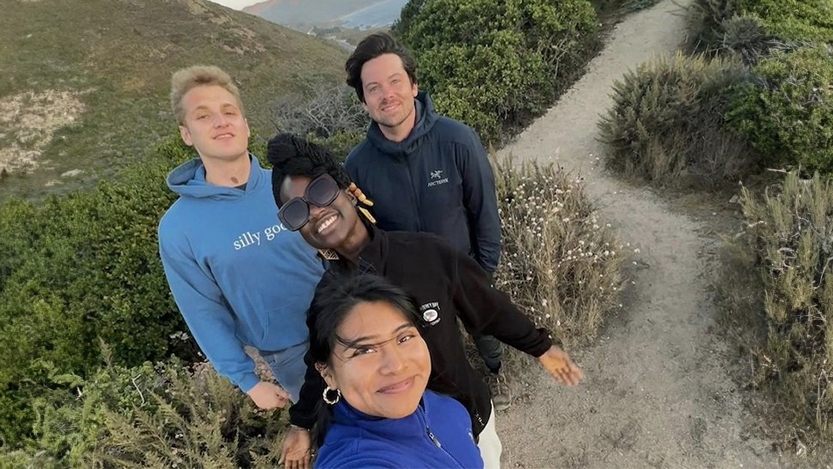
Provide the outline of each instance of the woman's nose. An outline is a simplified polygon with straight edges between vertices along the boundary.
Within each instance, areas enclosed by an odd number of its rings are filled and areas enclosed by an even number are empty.
[[[404,367],[405,362],[402,356],[402,353],[396,345],[394,345],[383,352],[382,368],[381,370],[383,374],[389,374],[396,373],[402,370]]]

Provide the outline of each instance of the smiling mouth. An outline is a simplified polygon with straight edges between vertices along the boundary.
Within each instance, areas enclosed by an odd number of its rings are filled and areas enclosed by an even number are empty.
[[[225,134],[221,134],[214,137],[216,139],[224,139],[233,138],[234,136],[233,134],[227,133],[223,133]]]
[[[382,112],[387,112],[396,108],[400,106],[399,105],[397,102],[396,104],[392,104],[388,105],[382,107]]]
[[[336,215],[332,215],[326,219],[318,225],[317,233],[319,234],[323,232],[324,230],[330,226],[336,221],[337,217]]]
[[[379,389],[377,392],[384,394],[397,394],[409,390],[413,385],[416,377],[412,377],[407,379]]]

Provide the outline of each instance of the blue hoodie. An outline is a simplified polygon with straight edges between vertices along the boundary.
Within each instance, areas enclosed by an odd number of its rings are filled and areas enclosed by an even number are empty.
[[[278,351],[307,341],[306,312],[324,270],[315,250],[305,242],[299,233],[287,231],[280,224],[272,191],[270,171],[261,168],[257,159],[252,156],[251,172],[245,189],[212,185],[205,181],[205,169],[199,158],[189,161],[175,169],[168,176],[168,186],[180,196],[161,219],[159,226],[159,249],[165,272],[176,303],[198,344],[219,373],[247,392],[259,381],[253,360],[244,352],[244,345],[250,345],[262,351]]]
[[[496,199],[494,175],[484,148],[474,131],[463,123],[439,115],[435,112],[430,96],[420,91],[415,101],[417,121],[410,134],[401,143],[387,140],[376,122],[371,123],[366,138],[347,157],[344,167],[353,180],[374,203],[372,211],[381,229],[388,231],[413,231],[433,233],[447,240],[456,248],[470,255],[488,272],[496,271],[501,251],[501,228]]]
[[[472,434],[469,414],[459,402],[450,397],[426,391],[421,403],[413,414],[401,419],[387,419],[369,416],[356,410],[343,400],[334,407],[334,422],[329,428],[314,465],[315,469],[414,468],[483,468],[484,464]]]

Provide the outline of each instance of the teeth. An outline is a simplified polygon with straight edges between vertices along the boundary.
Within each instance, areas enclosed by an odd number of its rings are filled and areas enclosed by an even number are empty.
[[[336,219],[336,216],[332,216],[320,224],[318,229],[318,233],[320,233],[325,229],[331,225]]]

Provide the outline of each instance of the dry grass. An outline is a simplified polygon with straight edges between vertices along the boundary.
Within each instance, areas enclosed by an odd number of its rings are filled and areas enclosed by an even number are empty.
[[[516,165],[510,157],[495,163],[495,169],[498,203],[502,224],[503,255],[495,276],[496,288],[507,292],[536,325],[547,328],[567,347],[587,343],[597,335],[607,313],[618,305],[623,282],[619,274],[623,255],[610,227],[600,219],[583,191],[582,182],[551,165],[542,166],[534,163]],[[504,369],[515,393],[519,385],[518,377],[535,362],[509,347],[505,347]],[[469,351],[472,362],[479,366],[482,362],[471,345]]]
[[[43,150],[51,141],[53,134],[62,127],[72,124],[84,112],[84,105],[79,99],[80,92],[47,90],[39,93],[29,91],[0,100],[0,125],[3,129],[0,139],[0,171],[8,174],[34,171],[39,166],[39,158]]]
[[[759,405],[767,416],[778,447],[800,455],[827,446],[833,439],[833,304],[833,277],[829,274],[833,255],[833,184],[818,177],[804,181],[791,172],[781,185],[770,187],[761,197],[744,188],[742,200],[746,228],[726,244],[722,253],[724,268],[717,290],[722,311],[721,324],[734,338],[746,356],[748,376],[744,377],[750,387],[762,392]]]

